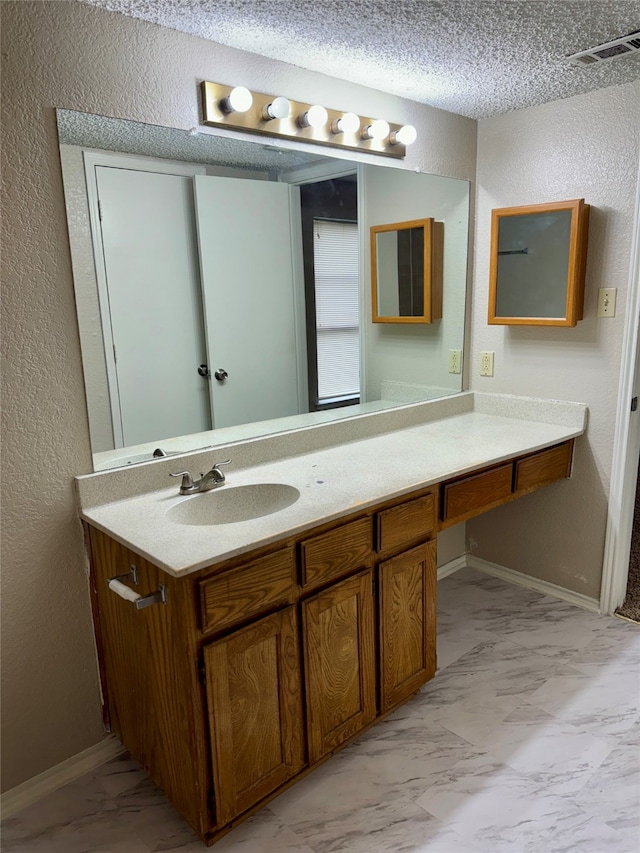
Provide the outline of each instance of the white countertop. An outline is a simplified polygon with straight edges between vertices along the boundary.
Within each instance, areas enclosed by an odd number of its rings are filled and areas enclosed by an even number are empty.
[[[379,502],[515,456],[531,452],[583,434],[586,421],[586,407],[581,404],[494,395],[475,394],[472,411],[464,411],[404,429],[398,429],[238,469],[226,467],[227,484],[219,490],[257,483],[286,483],[300,490],[300,498],[287,508],[273,514],[238,523],[198,526],[176,524],[165,515],[172,508],[183,501],[215,500],[216,490],[203,495],[179,496],[177,480],[165,487],[99,504],[94,498],[101,478],[115,472],[102,472],[77,479],[80,517],[174,576],[181,576],[352,513]],[[113,499],[113,490],[105,479],[105,493]],[[163,459],[162,483],[167,476],[167,463]],[[127,477],[136,477],[135,469],[126,470]],[[174,458],[172,470],[183,470]],[[233,451],[238,456],[243,452],[240,446]],[[294,441],[285,435],[282,441]],[[468,399],[462,408],[469,408]]]

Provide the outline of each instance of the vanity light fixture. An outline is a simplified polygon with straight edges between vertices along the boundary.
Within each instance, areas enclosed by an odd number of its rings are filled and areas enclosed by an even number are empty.
[[[411,125],[405,125],[398,130],[390,133],[389,137],[389,141],[392,145],[401,144],[406,146],[412,144],[417,139],[417,130]]]
[[[289,100],[283,96],[279,96],[274,99],[262,109],[262,116],[265,121],[276,119],[285,119],[289,117],[291,110],[291,106]]]
[[[302,128],[309,127],[317,129],[323,127],[328,122],[328,114],[326,109],[320,105],[313,105],[307,110],[299,115],[298,119],[298,123]]]
[[[384,139],[389,136],[390,128],[389,123],[382,119],[374,120],[371,124],[365,126],[362,131],[362,135],[363,139],[371,139],[379,141]]]
[[[333,134],[350,134],[357,133],[360,128],[360,119],[354,112],[347,112],[339,118],[334,120],[331,125],[331,130]]]
[[[250,109],[253,103],[253,97],[250,91],[246,87],[240,86],[233,88],[227,96],[220,101],[220,108],[226,114],[230,114],[235,112],[244,113]]]
[[[406,126],[330,108],[289,99],[280,94],[267,94],[251,91],[242,86],[232,86],[203,80],[200,87],[202,96],[202,124],[252,134],[292,140],[300,142],[403,159],[406,153],[406,145],[415,138],[415,131]]]

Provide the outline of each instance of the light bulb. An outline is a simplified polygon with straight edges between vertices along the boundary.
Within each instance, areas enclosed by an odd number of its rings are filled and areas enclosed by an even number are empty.
[[[251,106],[253,102],[253,98],[251,92],[245,87],[240,86],[232,89],[228,96],[222,99],[220,106],[223,112],[227,113],[240,112],[246,112]]]
[[[378,141],[384,139],[389,133],[389,125],[385,120],[379,119],[364,128],[362,134],[363,138],[368,139],[373,139]]]
[[[355,133],[360,129],[360,119],[354,112],[348,112],[332,123],[331,129],[334,134],[342,133],[346,133],[350,134]]]
[[[287,98],[279,96],[277,97],[270,103],[264,107],[262,114],[265,120],[276,119],[284,119],[288,117],[290,113],[290,103]]]
[[[299,117],[298,121],[301,127],[306,127],[319,128],[325,125],[328,119],[328,114],[325,108],[319,105],[314,105]]]
[[[405,125],[398,130],[391,133],[389,138],[390,144],[396,144],[411,145],[417,139],[417,131],[412,125]]]

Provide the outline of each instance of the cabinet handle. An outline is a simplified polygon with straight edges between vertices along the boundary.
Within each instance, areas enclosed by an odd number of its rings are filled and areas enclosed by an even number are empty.
[[[156,603],[166,604],[166,588],[164,584],[160,584],[159,588],[154,592],[144,596],[139,594],[123,583],[116,577],[108,579],[108,585],[111,590],[120,597],[133,603],[138,610],[143,609]]]

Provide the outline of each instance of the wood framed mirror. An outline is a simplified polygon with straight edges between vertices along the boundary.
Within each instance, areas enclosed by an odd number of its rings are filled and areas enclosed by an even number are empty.
[[[590,208],[583,199],[544,204],[492,210],[488,324],[512,325],[575,326],[583,316],[584,288],[589,216]]]
[[[431,218],[371,226],[372,322],[377,323],[430,323],[442,318],[444,224]]]

